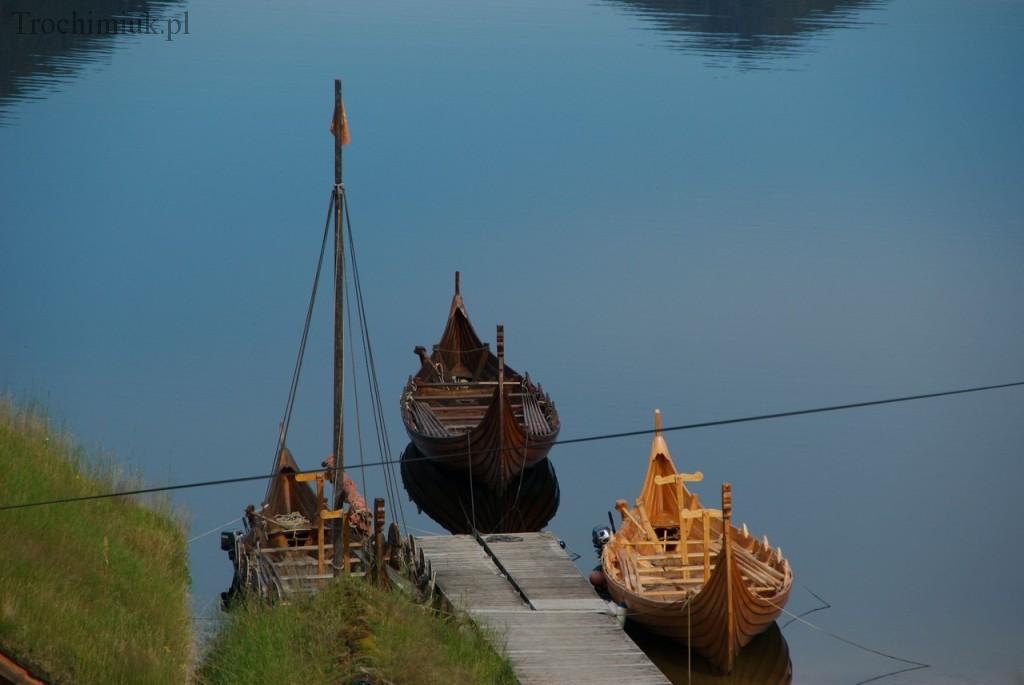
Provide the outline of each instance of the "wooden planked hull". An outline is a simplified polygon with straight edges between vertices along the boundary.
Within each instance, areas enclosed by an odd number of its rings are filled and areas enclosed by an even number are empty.
[[[476,529],[482,533],[538,532],[553,518],[558,508],[560,495],[557,477],[550,461],[545,459],[520,473],[514,484],[498,494],[479,479],[471,481],[469,471],[448,469],[424,457],[411,442],[402,455],[401,471],[403,483],[410,498],[420,510],[453,534],[472,533],[474,518]]]
[[[515,481],[517,474],[524,469],[529,469],[546,458],[558,434],[557,428],[543,435],[531,435],[517,418],[509,400],[510,389],[506,386],[501,397],[496,389],[492,389],[495,395],[479,423],[462,436],[430,436],[406,426],[409,437],[420,453],[451,469],[472,471],[473,477],[484,482],[495,491],[503,491],[506,486]]]
[[[626,606],[628,617],[656,633],[672,639],[683,645],[687,644],[722,671],[730,671],[730,662],[755,637],[769,628],[779,616],[788,599],[791,588],[791,575],[778,593],[765,598],[751,592],[736,561],[731,559],[732,573],[725,573],[724,551],[719,553],[710,579],[691,600],[688,609],[685,600],[673,601],[660,601],[642,593],[629,590],[614,574],[605,572],[609,593],[615,601]],[[730,620],[734,621],[732,632],[729,625]]]
[[[408,381],[402,395],[401,411],[405,427],[411,441],[420,453],[449,469],[471,472],[474,480],[483,481],[494,493],[503,493],[524,469],[529,469],[545,459],[558,435],[560,424],[554,404],[540,386],[504,364],[503,328],[498,326],[497,355],[491,353],[489,345],[482,342],[473,329],[459,291],[457,274],[456,287],[444,333],[430,355],[421,347],[415,348],[421,363],[420,371]]]

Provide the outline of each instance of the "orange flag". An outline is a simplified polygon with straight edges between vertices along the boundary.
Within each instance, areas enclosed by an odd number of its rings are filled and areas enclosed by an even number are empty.
[[[343,101],[334,111],[330,128],[331,135],[340,136],[341,145],[350,143],[350,136]],[[340,132],[336,130],[340,123]]]

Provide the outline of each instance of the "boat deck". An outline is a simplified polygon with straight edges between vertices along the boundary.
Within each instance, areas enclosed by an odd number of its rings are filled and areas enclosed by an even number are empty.
[[[496,648],[508,657],[522,685],[561,683],[666,685],[670,682],[625,633],[616,618],[606,613],[607,604],[599,598],[551,533],[520,533],[483,536],[480,541],[470,535],[413,537],[413,554],[423,556],[425,574],[453,605],[466,611],[489,635]]]

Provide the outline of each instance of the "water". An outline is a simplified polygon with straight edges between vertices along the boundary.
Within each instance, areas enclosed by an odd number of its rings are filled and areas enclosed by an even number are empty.
[[[675,424],[1024,378],[1022,140],[1021,45],[1024,6],[1013,2],[538,2],[224,3],[131,3],[127,9],[169,19],[190,15],[188,36],[18,36],[13,2],[3,5],[0,92],[0,303],[0,388],[42,401],[84,441],[114,450],[156,482],[203,480],[261,472],[270,464],[331,184],[331,78],[343,76],[353,141],[344,159],[363,276],[393,446],[405,444],[396,400],[414,366],[413,345],[435,343],[447,312],[453,270],[461,269],[468,308],[482,334],[504,322],[510,364],[540,380],[559,404],[565,438],[646,427],[656,406]],[[901,682],[1017,682],[1024,677],[1017,512],[1024,427],[1021,391],[1005,391],[669,435],[677,465],[706,473],[697,490],[713,501],[723,479],[733,483],[736,516],[786,550],[798,579],[834,605],[809,620],[850,639],[935,666]],[[633,498],[642,479],[648,441],[638,438],[555,448],[563,504],[551,527],[590,565],[589,534],[617,498]],[[330,449],[329,319],[319,307],[289,442],[301,464],[316,465]],[[854,682],[900,667],[797,624],[784,629],[797,682]],[[252,483],[181,493],[196,535],[235,517],[263,491]],[[191,545],[197,608],[226,587],[231,569],[212,535]],[[803,611],[817,602],[798,586],[789,609]],[[366,475],[371,495],[384,492],[378,472]],[[64,2],[44,11],[59,19],[76,8]],[[409,508],[410,526],[437,530]],[[351,430],[348,461],[359,459]]]

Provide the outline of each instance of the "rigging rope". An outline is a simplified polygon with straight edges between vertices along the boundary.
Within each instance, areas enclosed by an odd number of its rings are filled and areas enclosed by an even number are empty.
[[[360,462],[360,473],[363,496],[366,497],[368,492],[366,485],[365,462],[361,426],[361,419],[358,384],[353,382],[353,390],[356,420],[357,443]],[[348,290],[346,289],[345,295],[346,301],[346,314],[349,332],[349,346],[350,358],[353,369],[356,365],[354,346],[354,342],[352,338],[351,304]]]
[[[353,281],[362,337],[364,358],[374,419],[381,459],[385,467],[385,484],[389,493],[390,507],[393,520],[397,519],[401,521],[402,529],[407,530],[403,504],[399,496],[400,490],[393,460],[387,459],[391,453],[379,383],[379,379],[376,368],[358,265],[347,195],[343,206],[345,222],[348,232],[350,258],[352,263]],[[399,516],[394,517],[396,506]]]
[[[308,339],[312,316],[319,284],[329,232],[332,211],[335,205],[335,195],[332,189],[322,241],[308,304],[298,351],[294,367],[284,414],[272,463],[276,464],[278,456],[286,444],[286,440],[298,387],[306,347]]]

